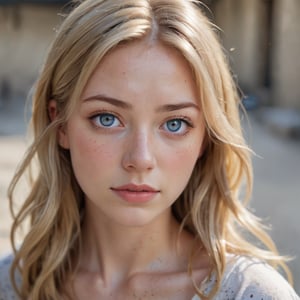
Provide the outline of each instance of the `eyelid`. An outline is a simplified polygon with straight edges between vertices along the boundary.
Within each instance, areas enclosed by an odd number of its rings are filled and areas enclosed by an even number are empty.
[[[117,118],[122,126],[124,126],[124,122],[122,121],[122,117],[117,113],[113,111],[106,109],[100,109],[96,111],[92,112],[88,118],[92,121],[93,125],[98,129],[106,128],[96,125],[93,121],[93,119],[102,114],[110,114]],[[180,120],[185,123],[187,127],[191,128],[195,128],[194,123],[191,118],[185,115],[173,115],[167,118],[166,118],[160,127],[161,128],[162,127],[168,122],[172,120]],[[190,130],[187,130],[183,133],[169,132],[170,135],[177,136],[184,135]],[[106,127],[108,129],[111,127]],[[114,128],[112,126],[111,129]]]
[[[174,115],[176,116],[169,117],[163,122],[165,123],[172,120],[181,120],[186,123],[189,127],[193,128],[195,127],[193,122],[190,117],[189,117],[182,115]]]
[[[92,120],[102,114],[110,114],[117,118],[121,125],[123,126],[123,123],[120,116],[115,112],[105,109],[101,109],[99,110],[94,112],[89,115],[91,116],[87,117],[92,121],[93,125],[97,128],[105,128],[105,126],[99,126],[95,124],[96,123]],[[106,128],[109,129],[110,127],[108,127]],[[111,127],[112,128],[114,128],[115,127]]]
[[[178,137],[186,135],[190,130],[190,129],[195,127],[193,122],[192,121],[189,117],[180,115],[181,116],[174,116],[170,117],[164,121],[161,127],[163,127],[165,126],[167,122],[174,120],[179,120],[183,122],[187,128],[182,132],[174,132],[166,130],[165,130],[168,135],[174,137]]]

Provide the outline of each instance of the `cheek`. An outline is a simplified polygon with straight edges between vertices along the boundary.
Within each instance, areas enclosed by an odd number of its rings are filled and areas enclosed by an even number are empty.
[[[114,150],[111,144],[99,139],[99,136],[89,133],[85,131],[75,130],[70,138],[70,151],[73,171],[79,185],[85,194],[90,196],[97,192],[97,188],[99,188],[99,182],[101,182],[108,176],[111,169],[112,169],[113,163],[117,158]]]
[[[171,187],[171,199],[177,199],[183,191],[188,183],[199,155],[199,152],[193,146],[183,149],[179,149],[171,153],[164,161],[165,166],[164,178],[168,178],[167,182],[169,187]]]
[[[84,132],[77,130],[75,134],[71,137],[70,142],[70,151],[73,163],[73,166],[77,165],[84,169],[89,168],[93,168],[98,165],[103,167],[105,165],[111,162],[114,158],[115,151],[114,150],[115,147],[110,143],[106,143],[105,141],[97,139],[97,136],[89,135]]]
[[[195,145],[191,145],[183,149],[179,149],[168,156],[166,160],[164,161],[168,163],[168,169],[177,177],[189,177],[193,169],[196,162],[199,157],[200,147],[195,149]]]

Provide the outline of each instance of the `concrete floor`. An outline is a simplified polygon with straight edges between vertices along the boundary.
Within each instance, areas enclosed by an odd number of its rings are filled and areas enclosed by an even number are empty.
[[[300,141],[290,139],[272,134],[260,123],[256,122],[254,117],[250,115],[251,128],[245,125],[247,135],[251,146],[258,156],[253,158],[255,178],[253,198],[250,205],[255,211],[257,215],[264,219],[265,223],[272,224],[272,229],[271,234],[282,254],[295,256],[295,259],[289,265],[294,275],[295,287],[296,291],[300,294],[300,223],[299,215],[300,209]],[[15,168],[25,150],[26,143],[24,138],[25,130],[23,107],[19,102],[18,106],[13,109],[9,107],[0,109],[0,256],[10,250],[9,241],[9,229],[11,221],[9,214],[6,196],[6,190]]]

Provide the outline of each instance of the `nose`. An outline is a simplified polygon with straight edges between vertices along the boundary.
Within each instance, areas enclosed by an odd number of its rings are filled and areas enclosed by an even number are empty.
[[[123,168],[130,172],[145,172],[153,169],[155,165],[155,157],[153,151],[152,144],[149,136],[146,132],[142,131],[140,132],[131,134],[133,135],[128,140],[128,142],[124,150],[122,161]]]

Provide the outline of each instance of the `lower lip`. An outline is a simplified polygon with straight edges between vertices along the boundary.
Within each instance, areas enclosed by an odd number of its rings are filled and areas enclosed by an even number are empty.
[[[157,192],[150,192],[152,191],[146,192],[144,191],[140,192],[136,192],[125,190],[112,190],[120,197],[127,202],[132,203],[145,203],[150,201],[159,193]]]

